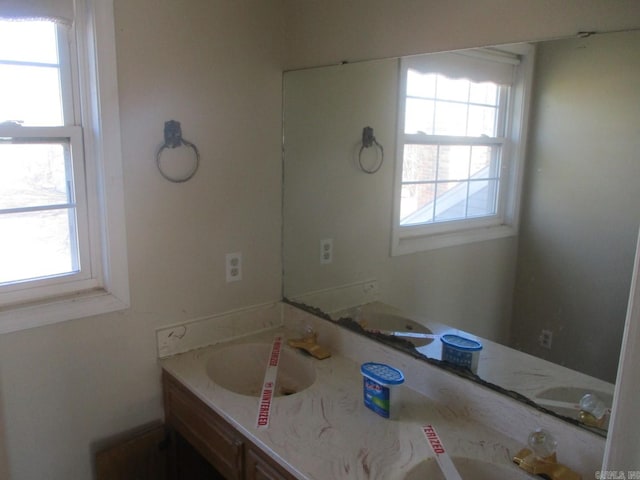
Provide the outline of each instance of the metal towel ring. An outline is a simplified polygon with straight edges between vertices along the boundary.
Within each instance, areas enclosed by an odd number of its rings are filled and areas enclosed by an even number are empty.
[[[384,150],[382,145],[378,143],[374,135],[373,128],[367,126],[363,128],[362,137],[362,145],[359,151],[358,156],[358,162],[360,167],[362,171],[369,174],[373,174],[380,170],[384,161]],[[373,145],[377,146],[380,151],[380,160],[377,166],[373,169],[369,169],[365,168],[362,162],[362,153],[364,149],[373,146]]]
[[[176,183],[182,183],[191,179],[198,170],[200,161],[200,155],[196,146],[192,143],[182,138],[180,122],[173,120],[165,121],[164,130],[164,143],[159,149],[156,155],[156,161],[157,167],[161,175],[167,180]],[[163,170],[161,166],[160,159],[163,151],[168,148],[173,149],[182,146],[184,146],[192,149],[195,155],[195,162],[193,168],[186,177],[177,178],[167,175]]]

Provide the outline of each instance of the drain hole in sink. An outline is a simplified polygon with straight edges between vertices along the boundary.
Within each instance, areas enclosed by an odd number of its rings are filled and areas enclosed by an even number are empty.
[[[280,395],[285,396],[291,395],[297,393],[297,389],[288,387],[281,387],[280,390]]]

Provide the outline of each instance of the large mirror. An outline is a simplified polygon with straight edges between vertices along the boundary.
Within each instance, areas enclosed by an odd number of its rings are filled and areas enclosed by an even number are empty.
[[[516,235],[399,255],[391,255],[400,75],[399,59],[387,59],[286,72],[284,78],[284,297],[321,310],[334,320],[347,317],[364,330],[382,330],[381,340],[391,332],[405,332],[402,349],[408,344],[424,357],[441,359],[442,335],[449,333],[478,340],[482,344],[476,377],[508,391],[517,392],[544,408],[594,427],[591,417],[582,415],[575,407],[585,393],[594,393],[605,405],[611,402],[627,305],[640,215],[640,31],[602,34],[537,43],[535,47],[526,143],[520,189],[519,218]],[[365,126],[373,127],[375,139],[382,147],[361,148]],[[597,431],[606,432],[606,421],[594,424]],[[364,173],[360,164],[371,170],[380,167],[375,174]]]

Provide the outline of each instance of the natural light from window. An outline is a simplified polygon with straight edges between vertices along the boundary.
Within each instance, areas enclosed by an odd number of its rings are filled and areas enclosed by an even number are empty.
[[[57,46],[56,26],[53,22],[33,21],[0,21],[0,121],[18,121],[27,126],[55,126],[64,124],[59,61]]]
[[[500,163],[500,145],[493,142],[483,143],[482,139],[497,137],[500,127],[499,117],[500,86],[491,82],[475,83],[465,79],[452,79],[436,73],[425,74],[409,69],[407,75],[404,133],[408,138],[403,148],[400,208],[400,225],[405,226],[464,219],[496,214]],[[470,137],[476,138],[472,143],[466,140]]]
[[[0,247],[0,284],[12,284],[34,279],[70,274],[80,271],[71,145],[69,138],[39,138],[29,135],[25,136],[0,137]],[[0,21],[0,123],[5,126],[38,127],[65,126],[65,115],[70,116],[71,105],[65,105],[58,52],[57,27],[53,22],[33,21]]]

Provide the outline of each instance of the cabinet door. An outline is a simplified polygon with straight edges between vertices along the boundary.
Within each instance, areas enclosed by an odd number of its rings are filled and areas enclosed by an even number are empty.
[[[164,373],[164,393],[166,422],[182,436],[221,474],[228,480],[240,480],[244,478],[243,469],[243,437],[223,419],[172,377]]]
[[[198,453],[193,446],[178,433],[174,431],[172,439],[173,442],[172,447],[174,450],[173,462],[170,480],[225,480],[225,478],[210,464],[208,460]]]
[[[167,435],[164,425],[160,422],[155,422],[134,431],[119,435],[108,441],[106,445],[95,454],[95,467],[97,480],[167,480],[168,448]]]
[[[246,444],[246,473],[245,480],[295,480],[295,478],[272,460],[250,444]]]

